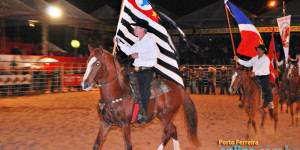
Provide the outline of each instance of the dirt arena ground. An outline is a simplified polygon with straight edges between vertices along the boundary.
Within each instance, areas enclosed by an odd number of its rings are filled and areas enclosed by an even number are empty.
[[[79,92],[48,94],[33,96],[29,96],[5,98],[0,98],[0,150],[90,150],[96,137],[99,125],[99,121],[96,110],[97,102],[99,98],[99,91],[95,90],[90,92]],[[177,127],[179,142],[182,150],[218,150],[223,148],[226,150],[235,146],[218,145],[219,140],[229,141],[245,140],[247,118],[245,112],[237,107],[238,101],[238,96],[216,95],[190,95],[196,106],[198,117],[198,136],[201,143],[200,147],[193,146],[188,137],[182,106],[174,119],[174,123]],[[259,127],[257,135],[254,134],[253,128],[251,128],[250,140],[258,141],[258,146],[241,146],[240,150],[243,148],[259,150],[277,148],[283,150],[285,145],[290,149],[294,148],[300,149],[300,127],[290,126],[290,115],[284,112],[279,114],[278,130],[276,134],[273,129],[274,125],[267,115],[264,133]],[[137,129],[132,128],[132,142],[134,150],[152,150],[157,149],[160,144],[162,136],[162,126],[159,120],[155,119],[148,125],[145,128]],[[109,133],[102,150],[120,150],[125,149],[125,144],[120,129],[116,128],[112,128]],[[173,144],[170,140],[164,150],[173,150]],[[256,118],[258,128],[260,121],[261,115],[257,114]]]

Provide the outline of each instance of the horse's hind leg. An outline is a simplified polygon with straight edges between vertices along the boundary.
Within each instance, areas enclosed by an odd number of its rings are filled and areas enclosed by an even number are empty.
[[[97,137],[93,146],[93,150],[100,150],[104,142],[104,140],[107,134],[108,130],[110,127],[110,125],[109,125],[103,121],[101,121],[100,124],[100,126]]]
[[[177,132],[176,128],[172,122],[168,123],[164,123],[164,133],[162,143],[159,147],[158,150],[163,150],[164,146],[167,144],[168,140],[172,137],[173,141],[174,150],[180,150],[180,148],[177,136]]]
[[[273,112],[274,113],[273,117],[274,115],[274,129],[275,133],[277,130],[278,116],[278,106],[275,105],[275,108]]]
[[[296,120],[296,126],[299,126],[299,117],[300,105],[300,101],[298,100],[297,104],[296,115],[297,113]]]
[[[291,126],[295,125],[294,124],[294,114],[293,103],[291,102],[289,103],[290,107],[291,119]]]
[[[256,123],[256,121],[255,123],[254,116],[251,121],[253,127],[256,135],[257,132]]]
[[[261,112],[262,116],[261,125],[260,126],[263,132],[264,126],[264,122],[266,114],[266,111],[263,109],[258,110]]]
[[[131,138],[131,134],[130,125],[124,125],[123,124],[122,129],[124,136],[126,144],[127,150],[132,150]]]
[[[250,117],[247,123],[247,132],[246,139],[249,139],[249,126],[251,122]]]

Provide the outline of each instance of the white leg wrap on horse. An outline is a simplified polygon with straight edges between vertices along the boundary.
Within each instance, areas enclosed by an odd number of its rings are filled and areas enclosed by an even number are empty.
[[[159,150],[163,150],[164,147],[163,144],[161,144],[158,149]]]
[[[174,150],[180,150],[180,146],[178,141],[174,139],[173,138],[173,142]]]

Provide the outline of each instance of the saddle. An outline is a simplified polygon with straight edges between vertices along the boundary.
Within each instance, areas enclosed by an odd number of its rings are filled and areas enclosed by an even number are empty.
[[[262,85],[260,80],[254,77],[250,79],[253,80],[256,84],[259,90],[259,98],[260,96],[259,101],[258,108],[266,107],[268,104],[264,101],[265,97],[265,93],[262,89]],[[275,89],[274,87],[276,86],[274,84],[270,82],[268,86],[269,86],[272,91],[273,94]]]
[[[156,112],[157,106],[156,108],[157,104],[156,97],[158,97],[163,94],[166,93],[172,89],[163,81],[158,78],[154,77],[153,78],[150,88],[150,94],[151,92],[148,108],[148,112],[147,116],[151,115],[150,116],[146,122],[150,122],[154,117]],[[125,70],[126,73],[129,77],[130,81],[130,85],[133,96],[133,98],[135,101],[135,103],[139,105],[138,115],[140,115],[142,113],[141,108],[143,108],[142,105],[140,92],[136,75],[134,72],[127,68]],[[135,117],[137,116],[133,116],[133,118]],[[135,109],[134,111],[136,111]]]

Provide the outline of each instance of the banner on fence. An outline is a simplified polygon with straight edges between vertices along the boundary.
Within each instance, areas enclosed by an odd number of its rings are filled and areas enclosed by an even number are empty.
[[[80,75],[64,75],[63,81],[63,85],[66,86],[79,86],[81,85],[82,77],[83,79],[83,74],[78,74]]]

